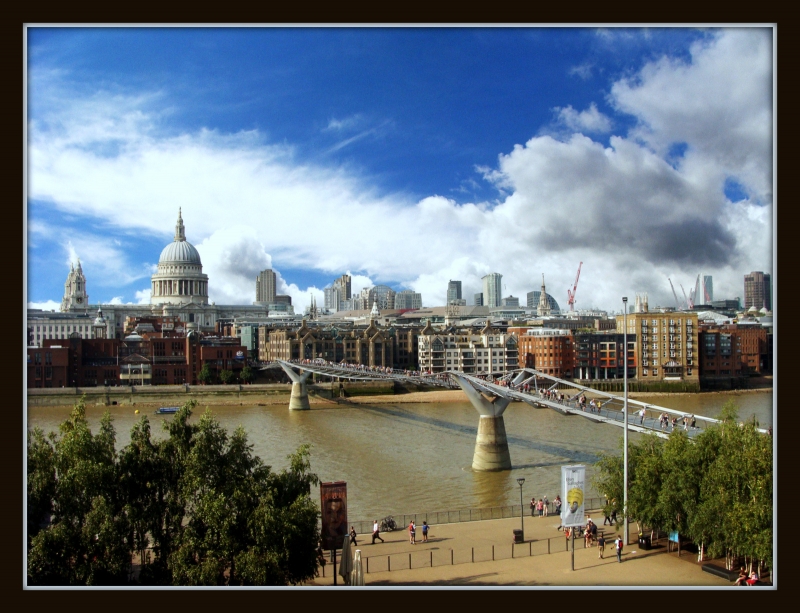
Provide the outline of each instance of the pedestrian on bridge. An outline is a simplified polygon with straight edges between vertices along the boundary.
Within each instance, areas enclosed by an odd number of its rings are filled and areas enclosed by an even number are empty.
[[[377,539],[381,541],[383,544],[384,540],[379,535],[379,524],[377,518],[374,522],[373,527],[372,540],[372,544],[375,544],[375,540]]]
[[[646,415],[646,409],[644,408],[643,407],[639,413],[640,415],[640,425],[643,425],[643,421]]]

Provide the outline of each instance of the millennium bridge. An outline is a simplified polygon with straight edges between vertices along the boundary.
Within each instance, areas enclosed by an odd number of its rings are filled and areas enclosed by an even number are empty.
[[[312,374],[342,380],[387,380],[452,389],[462,389],[480,417],[472,468],[479,471],[511,470],[511,463],[503,417],[504,411],[512,401],[523,402],[531,406],[550,408],[564,415],[578,415],[591,421],[624,427],[625,398],[621,396],[601,391],[528,368],[514,370],[498,379],[486,379],[459,371],[449,371],[433,374],[387,368],[330,363],[321,359],[292,361],[276,360],[263,368],[281,367],[293,382],[289,410],[309,410],[307,380]],[[682,428],[691,440],[710,425],[720,423],[719,420],[635,400],[628,398],[628,430],[649,433],[666,439],[673,430]],[[587,393],[592,400],[587,403]]]

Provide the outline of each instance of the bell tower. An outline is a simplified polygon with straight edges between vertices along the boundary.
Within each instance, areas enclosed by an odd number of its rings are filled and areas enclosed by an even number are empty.
[[[86,291],[86,279],[83,273],[79,258],[76,269],[72,263],[65,285],[65,292],[62,300],[61,311],[66,312],[80,310],[88,310],[89,297]]]

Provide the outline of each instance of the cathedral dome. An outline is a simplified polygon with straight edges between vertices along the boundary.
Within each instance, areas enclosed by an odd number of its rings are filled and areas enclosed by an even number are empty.
[[[159,264],[180,263],[188,263],[197,265],[201,265],[201,261],[199,253],[193,245],[185,240],[176,240],[168,245],[163,249],[159,258]]]
[[[175,232],[174,241],[163,249],[159,258],[159,264],[185,263],[201,265],[201,260],[198,252],[194,246],[186,240],[184,227],[180,210]]]

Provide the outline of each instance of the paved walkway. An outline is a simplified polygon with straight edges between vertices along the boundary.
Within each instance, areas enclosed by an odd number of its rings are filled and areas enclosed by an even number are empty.
[[[571,552],[566,551],[566,539],[557,528],[560,522],[558,516],[535,518],[527,516],[525,520],[525,543],[512,546],[512,531],[520,527],[520,518],[468,522],[431,526],[428,543],[422,543],[421,526],[417,527],[418,544],[410,545],[407,529],[381,534],[386,542],[371,545],[371,534],[359,535],[357,548],[362,551],[365,567],[369,558],[369,573],[364,575],[366,586],[635,586],[732,586],[731,582],[702,571],[695,554],[684,552],[680,559],[675,552],[667,553],[665,545],[643,552],[636,544],[625,547],[622,564],[617,562],[613,546],[615,531],[607,526],[604,559],[599,559],[597,547],[584,548],[582,539],[575,538],[575,571],[571,570]],[[320,576],[307,585],[333,585],[332,566],[329,562],[325,568],[325,577]],[[387,571],[387,558],[390,554],[392,571]],[[546,554],[548,537],[552,553]],[[342,578],[337,575],[337,581],[341,586]],[[635,523],[631,529],[635,537]],[[409,570],[409,553],[412,566]]]

